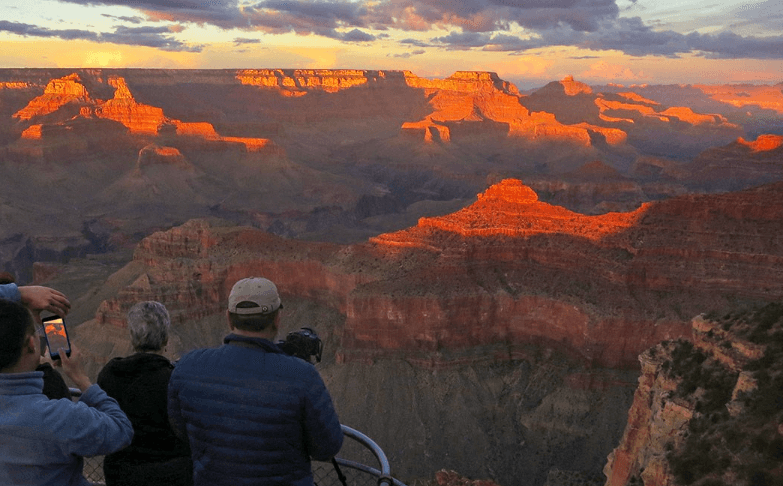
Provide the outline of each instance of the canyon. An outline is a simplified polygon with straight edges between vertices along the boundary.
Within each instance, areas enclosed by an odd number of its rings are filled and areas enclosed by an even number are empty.
[[[159,300],[171,311],[173,327],[168,351],[172,359],[196,347],[218,345],[226,331],[223,306],[234,280],[262,274],[278,283],[286,306],[280,337],[303,326],[315,328],[327,347],[319,369],[333,395],[342,422],[371,436],[388,454],[396,475],[410,482],[436,478],[439,484],[489,477],[497,484],[561,485],[658,481],[665,453],[628,434],[652,414],[639,404],[651,396],[657,361],[644,358],[661,342],[694,341],[692,318],[706,312],[779,301],[783,293],[783,116],[776,105],[783,95],[776,87],[686,86],[589,86],[570,77],[524,93],[494,73],[461,71],[442,79],[424,79],[408,71],[292,69],[197,70],[94,69],[0,69],[0,254],[4,267],[22,281],[54,286],[71,296],[73,340],[87,356],[92,377],[111,357],[132,353],[124,323],[128,307],[139,300]],[[725,351],[714,359],[729,362],[737,357]],[[680,428],[686,419],[664,417]]]
[[[95,69],[0,69],[0,177],[3,181],[0,251],[6,268],[27,282],[34,261],[66,261],[75,256],[129,250],[148,233],[206,215],[253,225],[282,236],[347,244],[415,224],[419,217],[446,214],[469,204],[476,193],[506,177],[521,178],[546,201],[586,214],[633,210],[645,202],[691,192],[738,190],[778,179],[780,150],[768,144],[763,151],[751,147],[759,137],[779,137],[782,131],[774,88],[748,91],[740,106],[725,99],[726,90],[704,87],[591,87],[570,77],[525,94],[492,72],[461,71],[442,79],[422,78],[409,71],[289,69],[208,70]],[[608,179],[593,171],[598,163],[615,173]]]

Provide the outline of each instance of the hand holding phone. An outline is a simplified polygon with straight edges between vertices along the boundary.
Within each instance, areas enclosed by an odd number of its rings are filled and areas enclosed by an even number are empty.
[[[59,350],[63,349],[68,357],[71,352],[71,347],[66,325],[62,317],[58,316],[50,316],[42,319],[46,341],[50,356],[52,360],[60,360]]]
[[[84,393],[85,393],[92,383],[84,371],[82,362],[78,348],[74,346],[72,354],[67,353],[59,355],[61,359],[55,362],[54,366],[61,367],[64,374],[70,378],[76,386]]]

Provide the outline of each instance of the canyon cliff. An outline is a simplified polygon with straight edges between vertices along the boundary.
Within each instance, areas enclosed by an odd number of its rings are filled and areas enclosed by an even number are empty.
[[[619,438],[637,370],[637,355],[657,342],[690,336],[690,319],[698,310],[746,302],[774,301],[783,295],[783,187],[779,184],[736,193],[680,197],[645,205],[633,212],[586,216],[544,203],[521,181],[508,179],[487,188],[472,205],[446,216],[422,218],[416,226],[349,246],[284,239],[259,230],[216,221],[198,220],[146,237],[134,251],[133,261],[109,279],[104,287],[116,289],[99,306],[95,319],[78,326],[75,341],[89,352],[93,373],[112,356],[129,352],[123,318],[130,305],[141,300],[159,300],[171,311],[174,335],[168,348],[176,355],[194,347],[218,344],[225,330],[222,314],[228,292],[235,281],[247,275],[263,275],[277,282],[290,313],[284,332],[298,325],[312,326],[325,337],[330,354],[322,366],[344,422],[369,433],[380,442],[408,478],[425,477],[443,466],[474,477],[493,477],[500,485],[524,474],[534,484],[543,484],[550,469],[595,476]],[[752,279],[763,267],[765,280]],[[458,437],[470,434],[470,446]]]
[[[783,444],[783,408],[780,404],[783,361],[783,309],[779,302],[750,310],[736,309],[732,312],[703,314],[693,319],[692,341],[668,341],[651,348],[641,355],[642,371],[622,441],[610,455],[605,470],[608,486],[640,485],[651,486],[678,485],[736,485],[779,484],[782,472],[780,456]]]

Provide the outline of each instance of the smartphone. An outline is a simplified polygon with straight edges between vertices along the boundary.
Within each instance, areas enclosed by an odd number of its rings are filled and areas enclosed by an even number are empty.
[[[47,345],[51,359],[56,360],[60,360],[59,349],[64,349],[67,356],[70,357],[71,353],[71,347],[66,325],[62,317],[54,316],[46,317],[42,319]]]

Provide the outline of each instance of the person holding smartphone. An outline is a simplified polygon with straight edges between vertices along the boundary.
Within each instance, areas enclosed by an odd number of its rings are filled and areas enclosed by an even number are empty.
[[[38,286],[17,286],[13,275],[7,272],[0,272],[0,298],[21,302],[30,310],[38,326],[43,327],[41,316],[42,311],[55,312],[55,316],[64,319],[70,309],[70,302],[64,294],[48,287]],[[41,361],[35,371],[43,372],[44,387],[43,392],[49,399],[71,398],[71,393],[68,386],[62,377],[52,366],[50,362],[44,359],[47,347],[45,334],[40,332]]]
[[[133,435],[132,424],[115,400],[111,398],[97,385],[92,384],[84,371],[76,347],[69,358],[64,349],[59,350],[60,360],[55,362],[83,393],[78,403],[68,399],[50,400],[43,394],[43,373],[35,370],[39,363],[41,341],[30,311],[19,303],[0,299],[0,408],[3,412],[0,416],[0,484],[20,484],[42,486],[86,486],[90,484],[82,475],[83,457],[110,454],[130,445]]]

